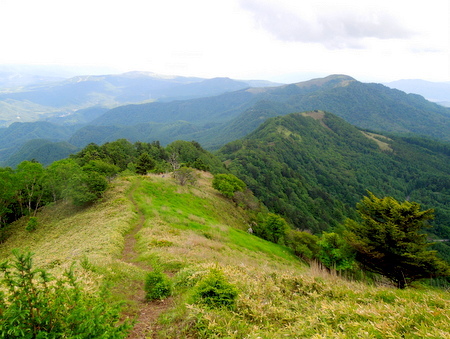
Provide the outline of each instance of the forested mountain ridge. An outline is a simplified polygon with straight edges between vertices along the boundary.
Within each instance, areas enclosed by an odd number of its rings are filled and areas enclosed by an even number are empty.
[[[60,142],[68,139],[77,128],[76,126],[60,126],[43,121],[32,123],[15,123],[6,128],[0,128],[0,165],[16,153],[26,143],[36,139],[44,139],[50,142]],[[32,160],[26,157],[22,157],[19,162],[23,160]]]
[[[450,239],[450,211],[447,206],[450,196],[450,146],[426,139],[389,136],[363,131],[332,114],[320,111],[305,113],[295,113],[280,117],[270,118],[258,128],[243,139],[231,142],[220,149],[217,155],[224,161],[230,171],[246,182],[250,189],[273,211],[285,216],[297,228],[310,230],[317,233],[338,226],[347,217],[354,217],[354,206],[368,190],[380,196],[393,196],[400,200],[410,200],[422,203],[426,208],[436,208],[436,216],[434,232],[440,238]]]
[[[327,77],[294,84],[263,88],[250,88],[213,97],[167,103],[151,103],[143,105],[122,106],[105,113],[93,122],[98,125],[131,125],[139,123],[166,123],[180,120],[200,125],[201,131],[194,135],[206,145],[217,143],[213,136],[221,129],[227,129],[231,123],[241,125],[242,136],[252,131],[256,121],[250,121],[246,115],[256,109],[263,109],[264,105],[278,105],[278,112],[273,112],[278,116],[298,111],[323,110],[331,112],[359,127],[380,131],[408,134],[420,134],[443,140],[450,140],[450,109],[432,103],[417,95],[409,94],[377,84],[362,83],[346,75],[332,75]],[[183,138],[192,136],[184,134]]]
[[[93,109],[89,113],[98,116],[93,122],[77,129],[67,137],[53,141],[66,141],[80,148],[91,142],[100,144],[113,141],[119,138],[126,138],[133,142],[137,141],[150,142],[158,140],[164,145],[178,139],[199,141],[206,149],[216,150],[228,142],[241,138],[251,132],[267,118],[297,112],[312,110],[322,110],[336,114],[355,126],[381,132],[389,132],[405,135],[422,135],[445,141],[450,141],[450,109],[432,103],[417,95],[409,94],[377,84],[362,83],[346,75],[332,75],[327,77],[294,84],[272,87],[248,88],[215,96],[192,99],[121,106],[105,112],[101,108]],[[20,144],[9,145],[13,139],[7,139],[4,148],[9,148],[9,156],[19,149]],[[35,137],[32,133],[21,138],[22,143]],[[211,82],[228,83],[226,79],[212,79]],[[79,118],[86,123],[87,117],[80,112]],[[7,133],[8,129],[0,129],[0,134]],[[4,157],[0,161],[6,162],[8,158]]]

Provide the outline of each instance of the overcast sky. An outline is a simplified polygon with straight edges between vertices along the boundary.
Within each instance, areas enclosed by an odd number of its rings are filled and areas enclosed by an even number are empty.
[[[384,82],[401,79],[421,79],[433,81],[450,81],[450,17],[448,0],[408,1],[402,0],[207,0],[0,0],[0,33],[1,39],[0,64],[49,64],[106,67],[122,72],[136,70],[167,74],[206,77],[226,76],[237,79],[264,79],[286,82],[294,82],[329,74],[347,74],[359,80]]]

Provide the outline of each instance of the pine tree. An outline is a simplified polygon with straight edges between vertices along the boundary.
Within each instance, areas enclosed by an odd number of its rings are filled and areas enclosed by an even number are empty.
[[[155,166],[155,161],[150,157],[148,153],[145,152],[140,155],[137,162],[136,171],[137,174],[143,175],[147,174],[148,171],[153,169]]]
[[[356,258],[367,270],[378,273],[388,278],[400,288],[404,288],[415,280],[436,276],[450,276],[450,268],[448,264],[436,256],[436,251],[429,249],[431,243],[427,239],[427,234],[422,231],[426,227],[430,227],[426,222],[434,217],[432,209],[422,210],[418,203],[406,201],[401,203],[391,197],[378,198],[369,191],[369,196],[364,198],[357,206],[357,210],[361,218],[361,223],[348,219],[345,224],[347,241],[356,250]]]

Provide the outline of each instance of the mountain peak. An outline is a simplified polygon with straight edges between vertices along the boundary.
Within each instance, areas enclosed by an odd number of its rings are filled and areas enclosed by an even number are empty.
[[[351,82],[356,81],[355,79],[349,76],[341,74],[334,74],[323,78],[319,78],[313,79],[303,82],[296,83],[295,85],[302,88],[314,86],[318,86],[320,87],[326,85],[333,85],[333,87],[338,86],[345,86],[347,85]]]

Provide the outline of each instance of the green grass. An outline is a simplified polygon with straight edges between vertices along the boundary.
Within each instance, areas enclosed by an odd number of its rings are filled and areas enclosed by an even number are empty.
[[[138,224],[140,210],[145,218],[145,223],[136,236],[138,261],[169,274],[173,283],[174,305],[160,316],[158,330],[151,336],[162,338],[392,338],[450,338],[450,294],[444,290],[425,288],[420,285],[405,290],[348,281],[315,266],[308,268],[301,264],[287,248],[263,240],[246,232],[249,220],[245,212],[211,188],[211,176],[203,172],[197,186],[179,186],[171,179],[154,176],[117,179],[101,201],[85,209],[75,208],[65,202],[44,208],[38,215],[38,228],[32,232],[26,231],[27,219],[14,223],[12,236],[0,248],[0,261],[9,257],[12,248],[32,249],[37,263],[57,275],[74,261],[81,282],[94,289],[102,282],[111,283],[116,300],[129,299],[128,315],[133,316],[138,310],[135,295],[142,288],[146,271],[123,261],[121,257],[125,234]],[[230,284],[236,288],[238,294],[234,308],[212,308],[192,300],[193,287],[212,270],[219,270]],[[131,193],[136,205],[129,199]]]

